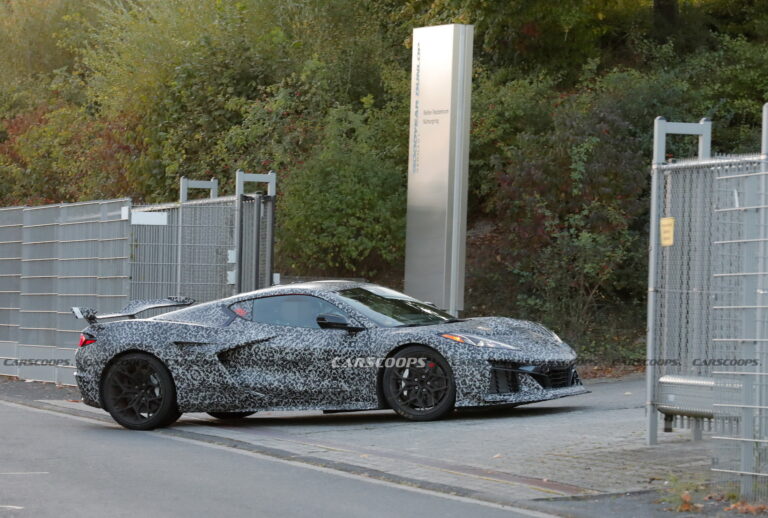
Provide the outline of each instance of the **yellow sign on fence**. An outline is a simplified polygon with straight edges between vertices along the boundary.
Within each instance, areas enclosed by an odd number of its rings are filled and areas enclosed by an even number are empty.
[[[660,236],[661,246],[666,247],[673,246],[674,240],[675,218],[671,217],[660,218]]]

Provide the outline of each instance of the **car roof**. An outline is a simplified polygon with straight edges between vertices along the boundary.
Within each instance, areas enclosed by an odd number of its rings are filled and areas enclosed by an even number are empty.
[[[319,292],[332,292],[359,287],[376,286],[375,284],[363,282],[344,280],[320,280],[314,281],[279,285],[239,294],[225,300],[240,300],[253,297],[293,293],[305,293],[309,294]]]
[[[178,318],[182,315],[197,315],[210,310],[211,307],[228,306],[234,303],[256,297],[286,294],[306,294],[310,295],[322,292],[328,293],[357,287],[378,286],[374,284],[362,282],[343,280],[323,280],[274,286],[240,294],[217,300],[205,302],[152,317],[147,320],[173,320]],[[193,317],[197,320],[201,317]]]

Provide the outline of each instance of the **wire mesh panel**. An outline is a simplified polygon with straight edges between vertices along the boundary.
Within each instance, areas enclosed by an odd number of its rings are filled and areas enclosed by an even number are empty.
[[[95,306],[101,311],[111,312],[127,304],[127,261],[128,225],[122,211],[131,201],[124,199],[81,203],[0,209],[0,335],[0,374],[16,375],[23,378],[74,384],[74,353],[83,323],[76,321],[71,311],[72,305]]]
[[[130,290],[132,299],[150,299],[178,295],[190,297],[201,302],[233,295],[233,287],[228,272],[233,269],[235,242],[234,230],[235,208],[234,197],[171,204],[134,207],[132,218],[131,269],[131,285]]]
[[[22,250],[21,266],[22,270],[17,354],[20,359],[29,360],[44,360],[54,358],[57,335],[58,313],[57,297],[58,291],[58,223],[60,208],[59,204],[35,207],[25,207],[23,211]],[[39,365],[30,363],[19,367],[19,376],[29,379],[52,381],[56,378],[55,365]]]
[[[201,302],[227,297],[239,290],[251,290],[269,285],[271,277],[272,232],[274,196],[244,196],[239,210],[235,196],[132,208],[129,199],[0,209],[0,374],[17,375],[21,378],[74,384],[74,355],[83,323],[76,320],[70,311],[73,306],[92,307],[102,313],[117,312],[132,299],[153,299],[176,295],[189,296]]]
[[[225,199],[221,201],[189,202],[181,205],[181,234],[179,255],[181,268],[177,294],[194,298],[198,301],[207,301],[222,298],[233,294],[233,287],[229,282],[228,273],[232,268],[230,261],[231,252],[235,247],[234,231],[235,221],[235,211],[234,200]]]
[[[117,310],[128,302],[125,284],[127,277],[127,222],[123,220],[122,208],[130,204],[128,199],[22,208],[23,224],[22,228],[19,321],[17,337],[16,358],[21,360],[17,373],[21,378],[74,384],[74,354],[79,332],[84,326],[73,317],[71,306],[95,306],[99,311],[106,312]]]
[[[717,440],[713,468],[726,492],[739,494],[746,500],[768,502],[768,171],[758,157],[748,157],[743,160],[719,168],[716,189],[716,205],[717,223],[714,248],[720,267],[713,277],[717,295],[713,304],[713,319],[712,323],[715,366],[713,374],[715,379],[715,436]]]
[[[125,199],[60,205],[59,211],[57,248],[56,255],[58,259],[57,286],[57,319],[54,358],[68,361],[57,365],[55,382],[74,384],[74,358],[80,330],[85,326],[74,318],[70,309],[74,306],[96,307],[102,313],[116,312],[128,303],[128,222],[123,217],[123,208],[129,204],[129,200]]]
[[[6,360],[12,360],[17,358],[17,341],[19,321],[21,269],[22,230],[23,216],[23,207],[19,207],[0,209],[0,374],[18,376],[18,367],[13,363],[6,364]]]
[[[711,365],[702,359],[712,357],[710,323],[713,296],[712,277],[716,259],[713,254],[712,237],[714,222],[714,189],[717,173],[709,164],[690,161],[661,166],[658,171],[660,178],[659,221],[651,224],[667,226],[656,258],[656,284],[655,326],[656,354],[654,367],[656,372],[655,407],[668,415],[682,415],[702,418],[711,416],[712,391]]]
[[[674,242],[669,246],[662,246],[660,251],[659,284],[660,288],[658,330],[661,358],[680,359],[679,365],[669,362],[660,366],[661,374],[687,374],[700,376],[709,374],[706,369],[696,365],[693,360],[706,355],[709,344],[708,326],[704,325],[708,319],[711,293],[710,286],[712,268],[711,245],[711,231],[713,220],[712,205],[712,190],[715,174],[706,168],[692,166],[664,169],[663,185],[662,218],[674,218]]]

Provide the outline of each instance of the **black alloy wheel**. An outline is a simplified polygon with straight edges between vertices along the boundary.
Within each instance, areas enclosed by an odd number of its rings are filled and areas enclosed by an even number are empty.
[[[433,349],[425,346],[410,346],[395,354],[386,364],[383,376],[383,391],[387,404],[401,416],[414,421],[426,421],[439,419],[451,411],[455,403],[455,383],[451,367],[443,356]]]
[[[111,364],[103,378],[102,390],[104,407],[117,422],[126,428],[136,430],[147,430],[169,425],[181,417],[177,407],[175,386],[171,376],[164,364],[152,355],[141,353],[130,353],[120,357]]]

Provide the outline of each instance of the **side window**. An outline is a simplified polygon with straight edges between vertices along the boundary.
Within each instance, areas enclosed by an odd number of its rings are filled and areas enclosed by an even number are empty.
[[[253,299],[249,300],[241,301],[230,306],[229,307],[235,314],[242,318],[246,320],[252,320],[252,313]]]
[[[317,297],[306,295],[283,295],[254,299],[251,310],[251,320],[264,323],[305,328],[319,328],[316,321],[317,316],[324,313],[329,313],[347,316],[341,310],[331,303]]]

